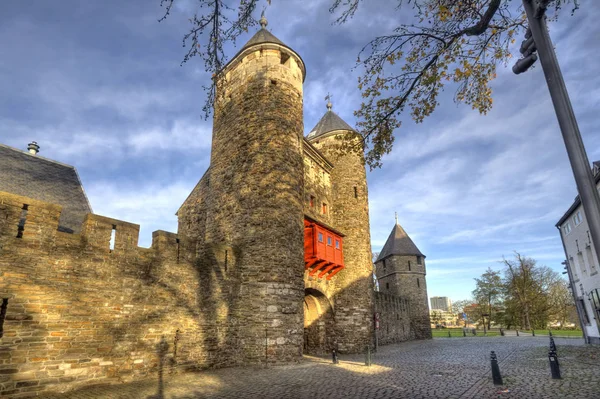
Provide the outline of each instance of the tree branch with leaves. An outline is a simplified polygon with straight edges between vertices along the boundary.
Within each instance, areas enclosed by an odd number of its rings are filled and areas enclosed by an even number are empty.
[[[355,113],[362,142],[356,147],[361,151],[366,150],[366,161],[371,168],[381,167],[383,156],[392,150],[395,131],[401,126],[407,112],[414,121],[419,123],[432,114],[439,105],[439,96],[447,84],[455,86],[454,101],[460,103],[464,102],[484,115],[492,108],[492,90],[490,83],[495,78],[498,66],[506,66],[511,58],[510,45],[524,33],[526,18],[520,2],[508,0],[396,0],[395,10],[412,10],[414,23],[400,24],[389,34],[377,37],[368,42],[359,53],[356,67],[363,70],[357,85],[362,92],[363,102]],[[236,8],[230,5],[234,1],[216,0],[196,0],[200,11],[190,19],[192,26],[183,39],[184,47],[189,46],[182,63],[189,61],[193,56],[200,56],[208,72],[215,77],[226,63],[223,46],[227,41],[234,41],[257,22],[252,16],[259,3],[270,4],[272,0],[241,0]],[[364,0],[333,0],[329,12],[340,13],[336,23],[346,23],[358,13]],[[208,95],[203,110],[209,116],[215,97],[214,79],[206,88]],[[578,0],[551,0],[555,10],[554,19],[565,4],[573,4],[572,12],[579,7]],[[176,0],[160,0],[166,11],[161,21],[169,15]]]

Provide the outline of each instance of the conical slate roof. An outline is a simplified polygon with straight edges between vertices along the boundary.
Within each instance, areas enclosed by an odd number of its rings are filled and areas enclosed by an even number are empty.
[[[401,226],[397,223],[396,223],[380,253],[376,261],[377,262],[387,257],[394,255],[405,255],[424,256]]]
[[[281,45],[287,47],[284,43],[263,27],[242,47],[241,51],[245,50],[245,49],[255,45],[266,43],[273,43]]]
[[[317,124],[310,132],[307,136],[308,139],[312,139],[332,131],[343,130],[356,131],[350,126],[341,118],[328,107],[329,109]]]

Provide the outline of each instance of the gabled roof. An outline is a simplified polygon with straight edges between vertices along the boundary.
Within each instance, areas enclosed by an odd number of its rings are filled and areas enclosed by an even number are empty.
[[[328,110],[314,128],[310,132],[307,136],[307,139],[311,140],[332,131],[341,130],[355,131],[352,127],[348,125],[345,121],[334,112],[330,108]]]
[[[401,256],[405,255],[424,256],[401,226],[396,223],[380,253],[376,261],[377,262],[390,256],[397,255]]]
[[[0,144],[0,191],[28,197],[38,200],[60,205],[63,207],[59,222],[59,231],[79,233],[86,213],[92,213],[91,207],[85,194],[79,177],[74,167],[67,165]]]

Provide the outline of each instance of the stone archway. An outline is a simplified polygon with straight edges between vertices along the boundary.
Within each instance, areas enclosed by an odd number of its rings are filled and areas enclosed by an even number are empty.
[[[304,300],[304,353],[316,354],[320,354],[328,352],[333,348],[333,310],[327,297],[320,291],[310,288],[306,288]]]

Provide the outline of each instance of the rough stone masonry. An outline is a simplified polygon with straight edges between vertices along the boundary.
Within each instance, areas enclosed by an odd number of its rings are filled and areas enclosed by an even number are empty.
[[[299,360],[303,353],[324,353],[335,349],[341,353],[360,353],[374,342],[374,312],[379,311],[383,343],[429,337],[424,263],[417,269],[422,282],[416,289],[413,282],[399,277],[390,281],[397,290],[375,296],[370,242],[367,185],[363,151],[338,152],[339,142],[358,143],[358,134],[328,107],[328,111],[306,139],[303,135],[303,83],[306,69],[300,56],[265,29],[264,25],[223,70],[218,79],[210,166],[178,211],[178,234],[154,231],[151,248],[137,247],[140,226],[87,212],[81,225],[67,230],[59,227],[61,216],[70,213],[69,206],[39,200],[47,197],[0,191],[0,396],[20,397],[72,390],[81,385],[103,382],[123,382],[142,378],[162,368],[170,371],[198,368],[280,363]],[[321,263],[319,267],[304,262],[308,243],[303,229],[308,220],[341,241],[335,249],[343,251],[343,264]],[[46,160],[28,153],[27,157],[42,165]],[[327,241],[327,251],[334,251],[334,243]],[[403,254],[394,252],[390,262]]]

